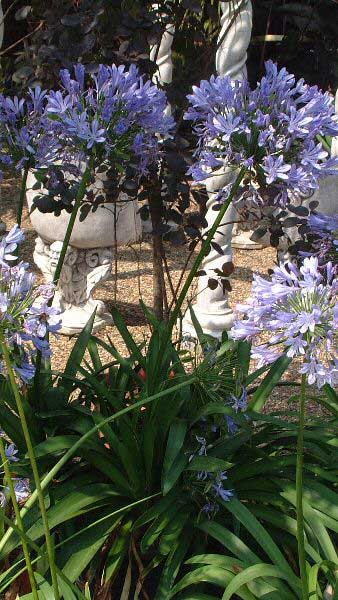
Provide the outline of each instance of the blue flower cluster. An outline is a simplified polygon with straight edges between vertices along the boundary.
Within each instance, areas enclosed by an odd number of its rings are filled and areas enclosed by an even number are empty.
[[[23,505],[31,494],[29,479],[27,478],[13,478],[14,490],[17,501],[19,505]],[[5,508],[7,504],[9,496],[9,488],[7,485],[0,493],[0,507]]]
[[[251,296],[245,304],[238,306],[238,310],[246,316],[245,320],[236,320],[230,334],[232,338],[240,340],[253,340],[252,357],[258,360],[259,367],[273,362],[285,352],[290,358],[299,357],[303,360],[300,372],[306,374],[309,384],[317,383],[319,388],[328,382],[333,388],[338,382],[338,297],[338,282],[333,264],[330,262],[325,265],[325,273],[320,269],[317,257],[307,257],[299,269],[293,262],[274,268],[271,280],[267,280],[258,275],[254,276]],[[268,343],[261,343],[261,334],[272,334]]]
[[[219,511],[219,501],[230,501],[234,494],[234,490],[227,487],[224,483],[228,478],[226,471],[198,471],[193,483],[198,489],[204,503],[201,510],[211,518]],[[216,422],[208,420],[205,416],[200,422],[200,428],[203,435],[194,435],[198,446],[190,456],[190,462],[195,456],[203,457],[208,455],[208,445],[209,433],[214,439],[225,434],[234,435],[238,432],[239,427],[234,418],[227,414],[221,420]],[[242,387],[239,395],[231,394],[226,400],[225,405],[231,407],[236,414],[244,412],[247,408],[247,393],[246,388]]]
[[[18,245],[24,238],[23,232],[15,225],[12,230],[0,241],[0,332],[10,353],[12,363],[16,372],[23,381],[27,383],[33,378],[35,372],[34,357],[37,349],[41,352],[43,357],[48,357],[52,354],[46,336],[48,332],[56,333],[61,325],[58,310],[49,306],[49,301],[53,296],[55,287],[51,284],[35,286],[35,275],[28,270],[29,265],[22,261],[13,266],[9,265],[11,261],[17,262],[17,258],[14,254]],[[0,360],[0,373],[5,365]]]
[[[206,501],[201,510],[210,516],[213,516],[219,509],[218,500],[228,501],[233,497],[234,493],[232,489],[228,489],[225,487],[223,482],[228,479],[226,471],[219,471],[215,472],[207,471],[198,471],[196,478],[198,486],[203,486],[203,490],[201,492],[203,499]],[[205,437],[196,435],[195,437],[197,442],[200,446],[190,457],[190,461],[196,456],[207,456],[207,441]]]
[[[195,131],[199,138],[195,162],[189,172],[198,183],[213,175],[216,170],[223,166],[246,171],[237,199],[238,208],[245,206],[245,210],[269,206],[286,206],[290,199],[307,195],[318,187],[318,178],[332,173],[338,160],[329,158],[317,137],[338,135],[338,120],[334,113],[333,99],[329,93],[324,93],[315,86],[307,86],[302,79],[298,81],[283,68],[279,71],[273,61],[267,61],[265,75],[252,91],[247,80],[234,82],[228,77],[211,77],[209,81],[202,81],[199,87],[194,87],[192,95],[188,96],[191,105],[184,116],[195,123]],[[220,190],[219,201],[226,200],[229,195],[232,183]]]
[[[107,161],[122,168],[132,163],[140,173],[146,172],[148,165],[155,161],[159,154],[159,135],[167,135],[174,125],[172,117],[165,114],[167,102],[165,94],[149,81],[145,81],[133,64],[128,70],[123,66],[99,66],[97,74],[87,79],[83,64],[75,64],[74,76],[66,69],[61,70],[60,75],[62,89],[57,91],[42,90],[38,87],[29,91],[27,99],[0,95],[0,162],[5,166],[13,166],[19,170],[23,168],[44,169],[54,164],[70,163],[74,166],[92,159],[97,167]]]
[[[307,237],[311,239],[311,254],[306,252],[299,252],[303,256],[316,254],[321,262],[332,261],[338,275],[338,214],[331,215],[327,215],[320,213],[310,213],[308,220]]]
[[[128,70],[123,66],[110,66],[100,65],[97,73],[87,83],[83,64],[77,64],[74,68],[74,79],[68,69],[61,70],[62,91],[52,91],[48,94],[46,110],[56,133],[60,135],[63,145],[69,149],[78,148],[80,160],[85,160],[86,155],[99,157],[101,163],[107,160],[114,164],[136,163],[140,173],[146,172],[148,165],[156,160],[159,152],[159,142],[158,135],[167,135],[174,124],[172,117],[165,114],[167,102],[164,92],[160,90],[149,80],[145,81],[133,64]]]
[[[25,478],[13,478],[14,489],[17,500],[19,504],[22,504],[26,501],[30,494],[30,490],[29,479]],[[14,463],[19,461],[19,458],[17,457],[18,451],[14,443],[10,443],[5,446],[5,454],[7,459],[9,463]],[[7,485],[0,492],[0,507],[5,509],[9,495],[9,489]],[[0,430],[0,435],[3,439],[5,436],[4,431]],[[0,474],[5,475],[1,471]]]
[[[0,163],[5,167],[13,167],[19,170],[26,168],[42,169],[52,164],[57,160],[61,147],[59,140],[54,135],[46,114],[47,92],[37,87],[33,90],[29,90],[27,99],[17,97],[11,98],[0,95]]]

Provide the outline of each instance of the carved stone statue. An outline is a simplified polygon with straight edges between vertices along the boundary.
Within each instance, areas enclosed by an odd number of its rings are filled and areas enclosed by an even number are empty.
[[[96,316],[93,329],[95,332],[104,325],[113,321],[102,301],[95,300],[92,296],[94,289],[101,283],[111,277],[111,267],[113,255],[112,248],[101,248],[79,249],[69,245],[66,255],[54,301],[54,305],[61,310],[62,326],[61,333],[71,335],[80,333],[96,308]],[[47,282],[52,282],[62,247],[61,240],[50,243],[37,236],[34,254],[34,261],[42,272]]]
[[[214,270],[220,269],[223,264],[230,261],[232,257],[232,240],[233,222],[238,220],[238,215],[234,207],[230,205],[216,234],[214,240],[221,246],[223,253],[222,257],[213,249],[203,261],[201,268],[207,274],[198,278],[197,300],[193,307],[197,318],[204,332],[219,339],[224,331],[232,327],[233,314],[228,302],[228,294],[223,289],[221,284],[214,290],[209,289],[207,284],[209,277],[215,277]],[[216,55],[216,64],[217,72],[224,76],[229,76],[234,80],[242,80],[246,75],[246,67],[247,49],[250,41],[252,25],[252,8],[250,0],[244,3],[240,0],[232,2],[221,2],[222,13],[221,22],[221,29],[218,40],[218,49]],[[215,218],[213,207],[218,190],[231,181],[234,176],[234,172],[222,167],[206,181],[206,188],[208,193],[207,212],[206,217],[209,230]],[[183,335],[195,337],[195,331],[190,316],[187,312],[183,321]]]
[[[150,51],[150,59],[156,63],[157,67],[153,77],[153,83],[160,85],[172,83],[173,64],[172,59],[172,47],[175,30],[175,26],[172,24],[167,24],[163,33],[159,44],[152,45]],[[158,6],[154,3],[153,8],[157,11]]]

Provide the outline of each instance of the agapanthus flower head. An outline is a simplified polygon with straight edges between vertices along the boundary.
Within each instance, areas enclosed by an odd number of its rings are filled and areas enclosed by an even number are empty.
[[[84,65],[78,64],[74,66],[74,76],[65,68],[60,73],[63,90],[51,91],[48,95],[47,112],[57,134],[65,147],[78,148],[84,156],[95,157],[101,163],[106,160],[113,164],[124,166],[129,162],[137,163],[140,171],[144,173],[150,163],[157,159],[159,152],[159,144],[158,135],[167,135],[174,124],[172,117],[165,114],[167,102],[165,94],[149,81],[145,81],[134,65],[130,67],[100,65],[96,75],[86,77]]]
[[[45,337],[48,332],[56,333],[61,325],[58,310],[53,307],[49,307],[47,301],[52,295],[52,284],[37,286],[35,282],[35,276],[29,270],[29,264],[21,262],[12,266],[11,261],[17,261],[17,256],[13,254],[24,237],[21,230],[16,226],[0,241],[0,330],[6,342],[15,371],[24,382],[29,383],[34,376],[35,371],[34,360],[34,355],[37,349],[41,352],[43,357],[49,357],[51,353],[49,344]]]
[[[46,117],[47,92],[39,87],[29,90],[26,98],[11,98],[0,95],[0,162],[5,166],[12,166],[19,170],[26,168],[38,169],[47,167],[55,162],[61,147],[50,126],[50,122]]]
[[[245,200],[247,210],[249,200],[254,208],[269,205],[285,206],[291,198],[307,196],[318,187],[318,178],[333,173],[338,160],[328,157],[317,136],[338,135],[338,119],[334,112],[333,98],[316,87],[305,84],[303,80],[296,81],[294,76],[283,68],[279,70],[272,61],[267,61],[265,74],[255,89],[251,89],[247,80],[233,82],[229,77],[211,77],[209,81],[202,81],[199,87],[193,87],[193,93],[188,96],[191,105],[184,117],[195,122],[195,130],[199,138],[196,161],[189,171],[197,182],[208,178],[222,165],[236,170],[243,167],[245,174],[236,200],[238,209]],[[228,197],[231,183],[219,191],[219,201]]]
[[[325,270],[319,267],[317,256],[304,259],[300,267],[290,263],[274,268],[271,279],[267,280],[258,275],[254,276],[251,295],[245,304],[237,307],[246,319],[236,320],[230,334],[233,339],[244,339],[253,341],[252,357],[258,361],[259,367],[273,362],[284,353],[291,358],[300,357],[302,362],[300,373],[306,373],[309,384],[316,384],[321,388],[326,382],[333,386],[338,382],[338,325],[337,321],[338,303],[337,295],[338,283],[332,263],[327,263]],[[261,334],[270,335],[269,342],[261,343]]]
[[[17,462],[20,460],[19,459],[16,455],[18,454],[18,450],[15,445],[16,444],[11,443],[5,446],[5,454],[9,462]]]
[[[14,490],[17,501],[19,505],[24,505],[27,500],[31,494],[29,478],[13,478]],[[10,487],[6,486],[3,491],[0,491],[0,507],[5,508],[7,504],[9,496],[9,488]]]

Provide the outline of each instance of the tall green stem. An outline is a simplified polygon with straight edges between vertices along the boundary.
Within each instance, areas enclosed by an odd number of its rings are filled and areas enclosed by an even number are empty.
[[[308,600],[309,596],[308,587],[308,582],[306,568],[305,541],[304,536],[303,496],[303,461],[304,439],[305,406],[306,396],[306,376],[302,374],[301,389],[299,407],[299,421],[298,428],[297,451],[296,476],[296,502],[297,524],[297,531],[298,551],[300,575],[302,584],[302,600]]]
[[[17,210],[17,223],[19,227],[21,227],[23,208],[24,203],[26,195],[27,179],[29,170],[29,166],[25,166],[23,173],[22,180],[21,191],[20,189],[19,204]]]
[[[19,508],[16,497],[14,485],[8,463],[8,459],[6,456],[4,444],[2,436],[0,436],[0,453],[5,474],[6,482],[9,488],[9,492],[13,507],[18,529],[21,533],[25,534]],[[39,600],[36,583],[27,543],[23,536],[20,536],[24,556],[33,597],[34,600]]]
[[[63,243],[61,251],[54,275],[53,282],[56,286],[60,277],[66,254],[68,248],[75,222],[78,211],[85,194],[87,185],[89,182],[92,171],[92,166],[91,163],[85,171],[80,182],[74,206],[72,210]],[[36,357],[36,367],[34,379],[34,397],[40,399],[42,394],[41,387],[41,376],[42,356],[39,350]],[[50,367],[50,362],[45,361],[45,370],[48,371],[48,364]],[[53,295],[48,302],[48,305],[51,306],[53,301]],[[43,401],[40,401],[40,405],[43,405]],[[47,340],[48,338],[48,332],[47,334]]]
[[[91,165],[85,171],[82,177],[78,190],[74,206],[72,210],[63,243],[59,259],[55,271],[53,280],[54,284],[58,283],[67,251],[77,214],[86,191],[87,186],[89,182],[91,174]]]
[[[54,594],[55,600],[60,600],[54,555],[54,550],[53,543],[49,528],[47,513],[36,460],[25,414],[20,394],[15,377],[7,347],[2,333],[0,333],[0,347],[4,360],[15,399],[25,440],[33,474],[34,481],[38,498],[41,515],[44,528],[45,537]]]

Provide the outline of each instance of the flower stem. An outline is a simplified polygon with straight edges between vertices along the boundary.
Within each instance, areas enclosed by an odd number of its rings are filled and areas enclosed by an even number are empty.
[[[21,424],[26,443],[28,455],[30,460],[35,485],[44,529],[48,557],[55,600],[60,600],[54,555],[53,543],[49,528],[47,513],[36,460],[25,414],[19,389],[15,377],[11,362],[10,356],[2,333],[0,331],[0,347],[4,360],[12,389],[14,395]]]
[[[90,165],[85,171],[80,182],[74,206],[72,210],[67,228],[62,247],[60,255],[56,268],[54,275],[53,282],[56,286],[58,283],[68,247],[76,218],[82,200],[83,200],[86,190],[87,185],[89,182],[92,169]]]
[[[85,171],[80,182],[75,202],[66,231],[61,251],[52,282],[57,286],[59,280],[69,244],[74,225],[79,208],[85,194],[87,185],[89,181],[92,171],[91,164]],[[36,357],[36,367],[34,379],[34,398],[41,398],[41,374],[42,358],[41,351],[38,350]],[[45,358],[44,367],[46,372],[50,371],[50,360]],[[53,302],[54,295],[48,300],[48,305],[51,306]],[[45,338],[48,340],[48,331]]]
[[[297,451],[296,476],[296,502],[297,524],[297,533],[298,549],[299,567],[302,586],[302,600],[308,600],[309,595],[308,588],[308,582],[306,568],[306,561],[304,539],[304,527],[303,504],[303,460],[304,438],[305,405],[306,395],[306,375],[302,374],[301,387],[299,410],[299,421],[298,428]]]
[[[23,208],[23,206],[26,194],[27,180],[29,170],[29,166],[25,166],[23,173],[22,180],[21,189],[20,191],[19,202],[17,210],[17,223],[19,227],[21,227]]]
[[[2,436],[0,436],[0,453],[5,474],[6,482],[8,486],[11,499],[18,528],[20,532],[25,533],[19,508],[17,501],[11,473],[9,467]],[[21,538],[21,542],[29,579],[31,587],[33,599],[35,600],[39,600],[36,583],[27,543],[23,536]]]

